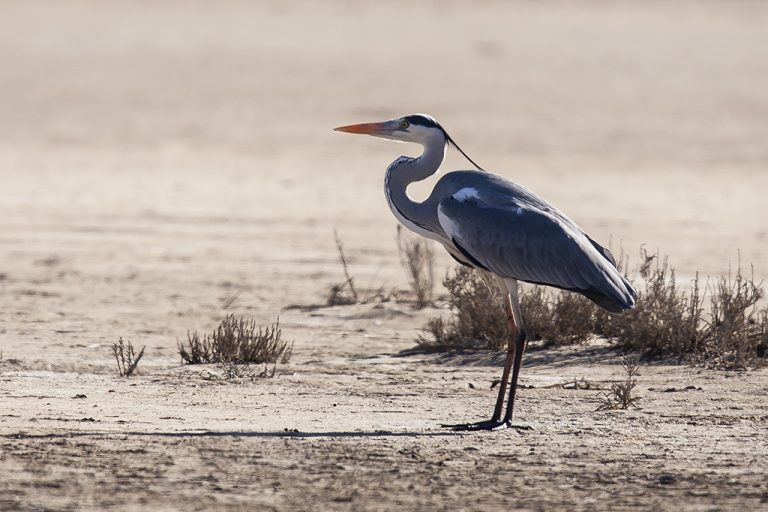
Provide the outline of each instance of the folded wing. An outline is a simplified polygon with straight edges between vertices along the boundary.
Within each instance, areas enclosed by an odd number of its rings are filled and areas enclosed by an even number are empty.
[[[457,250],[472,264],[501,276],[555,287],[580,293],[610,312],[621,312],[634,306],[636,292],[616,268],[610,252],[595,243],[582,232],[553,214],[526,204],[519,205],[511,203],[502,206],[486,204],[480,197],[455,195],[442,200],[438,206],[438,218],[443,229]]]

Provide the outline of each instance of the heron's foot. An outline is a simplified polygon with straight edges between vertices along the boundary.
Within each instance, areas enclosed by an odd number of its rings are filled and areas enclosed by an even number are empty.
[[[489,420],[472,423],[460,424],[442,424],[441,427],[449,428],[455,431],[492,431],[503,430],[512,427],[511,422],[507,421],[490,419],[492,420]]]

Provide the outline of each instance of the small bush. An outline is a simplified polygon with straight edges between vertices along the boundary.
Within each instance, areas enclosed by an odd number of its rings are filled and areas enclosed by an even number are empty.
[[[401,264],[407,275],[410,287],[415,297],[417,309],[422,309],[431,304],[432,300],[434,284],[434,256],[429,240],[409,235],[399,224],[397,230],[397,244]]]
[[[578,294],[539,287],[521,288],[520,301],[529,340],[543,340],[550,345],[563,345],[583,342],[593,335],[603,336],[613,341],[622,351],[642,353],[644,357],[676,356],[679,362],[688,361],[712,365],[723,368],[743,368],[756,365],[768,355],[768,306],[758,310],[758,303],[765,294],[763,287],[737,270],[734,277],[721,278],[712,286],[702,285],[697,273],[688,292],[678,287],[674,270],[666,260],[642,251],[642,262],[637,272],[642,281],[635,308],[620,315],[610,314]],[[431,319],[425,330],[432,336],[419,338],[417,342],[422,349],[435,350],[458,348],[500,349],[506,346],[507,327],[502,298],[494,284],[488,285],[491,277],[464,267],[457,267],[443,282],[449,294],[451,317]],[[709,312],[705,308],[705,294],[709,295]]]
[[[119,376],[129,377],[134,373],[144,353],[145,347],[142,348],[137,355],[131,342],[129,341],[126,343],[121,336],[117,343],[112,344],[112,352],[117,364]]]
[[[417,341],[420,348],[431,350],[465,348],[477,348],[499,350],[506,347],[509,337],[506,314],[503,308],[504,298],[491,275],[465,267],[456,267],[453,273],[446,275],[443,284],[448,291],[448,300],[452,313],[450,319],[432,318],[424,330],[432,337],[421,336]],[[556,345],[572,344],[585,341],[593,331],[598,318],[602,318],[597,309],[588,299],[572,293],[549,293],[542,287],[534,286],[527,289],[521,289],[519,297],[528,339],[532,341],[543,340]]]
[[[639,293],[635,308],[622,314],[610,317],[601,334],[614,338],[621,349],[627,351],[640,351],[647,357],[666,355],[675,355],[682,359],[684,355],[697,350],[701,343],[700,323],[703,309],[698,274],[694,279],[690,294],[680,291],[677,285],[674,269],[671,269],[666,258],[661,260],[655,255],[650,256],[643,252],[644,261],[639,270],[645,285],[644,290]]]
[[[572,292],[547,292],[543,287],[534,286],[520,294],[520,302],[527,334],[530,341],[543,340],[548,344],[557,346],[568,345],[585,342],[595,331],[595,327],[601,317],[598,308],[588,299]]]
[[[644,255],[645,261],[639,270],[645,282],[645,290],[640,294],[635,308],[619,316],[611,316],[602,334],[614,338],[621,349],[643,352],[645,357],[677,355],[679,362],[686,360],[723,368],[745,368],[759,363],[759,359],[765,357],[765,348],[768,343],[768,308],[757,309],[757,304],[765,293],[761,285],[743,275],[739,267],[733,277],[722,277],[712,285],[703,287],[709,298],[709,310],[704,307],[705,299],[698,274],[694,277],[690,292],[680,291],[676,285],[675,272],[670,268],[666,259],[660,261],[657,257]]]
[[[262,364],[287,363],[291,356],[293,345],[281,339],[282,333],[279,324],[279,317],[274,324],[266,327],[257,326],[255,320],[241,317],[237,318],[234,314],[229,314],[210,335],[206,334],[201,336],[198,332],[188,333],[188,347],[179,342],[178,349],[183,363],[188,364],[221,363],[226,365],[251,363]]]
[[[639,369],[637,356],[624,356],[622,359],[622,365],[626,373],[626,377],[624,382],[616,383],[612,384],[610,394],[604,394],[600,397],[602,402],[597,410],[618,409],[622,409],[626,410],[630,407],[637,407],[636,402],[641,398],[633,396],[633,392],[637,385],[637,377]]]
[[[453,273],[448,273],[442,283],[448,291],[448,301],[453,313],[448,321],[438,318],[430,320],[425,330],[431,337],[420,336],[417,342],[420,348],[427,350],[470,348],[500,349],[506,346],[508,334],[506,315],[502,307],[502,299],[496,286],[489,282],[490,278],[477,271],[462,266],[456,268]]]
[[[754,282],[753,278],[746,279],[738,268],[735,278],[721,277],[714,286],[711,301],[711,313],[703,332],[704,343],[702,347],[704,359],[717,361],[720,365],[739,368],[746,368],[747,362],[756,357],[765,357],[765,344],[768,339],[766,335],[766,318],[768,318],[768,307],[758,312],[755,307],[764,295],[764,290]],[[759,348],[762,344],[762,355]]]

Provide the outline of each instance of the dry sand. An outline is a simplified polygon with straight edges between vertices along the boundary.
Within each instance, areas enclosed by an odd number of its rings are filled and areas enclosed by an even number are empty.
[[[523,375],[516,422],[532,429],[474,434],[448,432],[438,424],[482,419],[495,400],[490,384],[500,371],[494,357],[400,356],[436,309],[416,312],[406,302],[314,309],[285,308],[292,304],[322,304],[330,285],[342,279],[331,233],[338,228],[359,285],[405,288],[394,241],[395,223],[382,197],[383,169],[408,146],[333,133],[332,126],[420,111],[434,114],[478,163],[531,187],[563,208],[596,238],[634,254],[640,245],[669,254],[684,284],[696,271],[719,276],[738,261],[755,263],[756,276],[768,276],[768,205],[768,5],[761,2],[333,2],[0,2],[0,376],[0,510],[622,510],[740,510],[768,508],[768,372],[725,373],[663,364],[642,367],[637,411],[595,412],[601,391],[623,375],[616,356],[601,345],[529,353]],[[295,340],[294,357],[274,378],[239,384],[208,381],[200,368],[179,367],[175,344],[191,329],[210,329],[228,310],[271,322],[279,312],[286,337]],[[117,378],[108,346],[120,335],[148,348],[138,377]],[[585,377],[593,389],[556,386]],[[452,153],[445,168],[467,166]],[[438,267],[441,275],[451,262],[441,254]]]

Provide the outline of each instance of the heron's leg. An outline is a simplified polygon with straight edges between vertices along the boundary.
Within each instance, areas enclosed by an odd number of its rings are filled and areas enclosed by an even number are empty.
[[[441,425],[459,431],[500,430],[511,426],[508,420],[501,421],[501,415],[509,379],[509,375],[514,361],[519,350],[517,341],[520,337],[520,327],[516,318],[522,318],[519,313],[519,304],[517,304],[517,281],[507,282],[501,281],[502,289],[507,288],[509,292],[506,296],[504,304],[508,322],[509,334],[505,364],[499,388],[499,392],[492,419],[474,423],[447,425]],[[516,381],[513,371],[513,386]],[[518,315],[514,314],[517,307]]]
[[[503,421],[504,424],[511,425],[511,421],[514,407],[514,403],[518,379],[523,355],[527,346],[527,335],[522,320],[522,316],[516,291],[515,289],[515,293],[510,293],[511,301],[511,305],[514,315],[519,319],[517,323],[519,328],[516,336],[514,342],[515,347],[512,374],[512,378],[506,412]]]
[[[515,341],[517,336],[517,327],[513,313],[510,295],[507,293],[504,304],[507,317],[508,329],[509,337],[507,343],[507,352],[502,376],[499,387],[499,391],[497,400],[492,418],[492,421],[500,421],[507,387],[509,380],[509,376],[515,354],[516,345]]]

